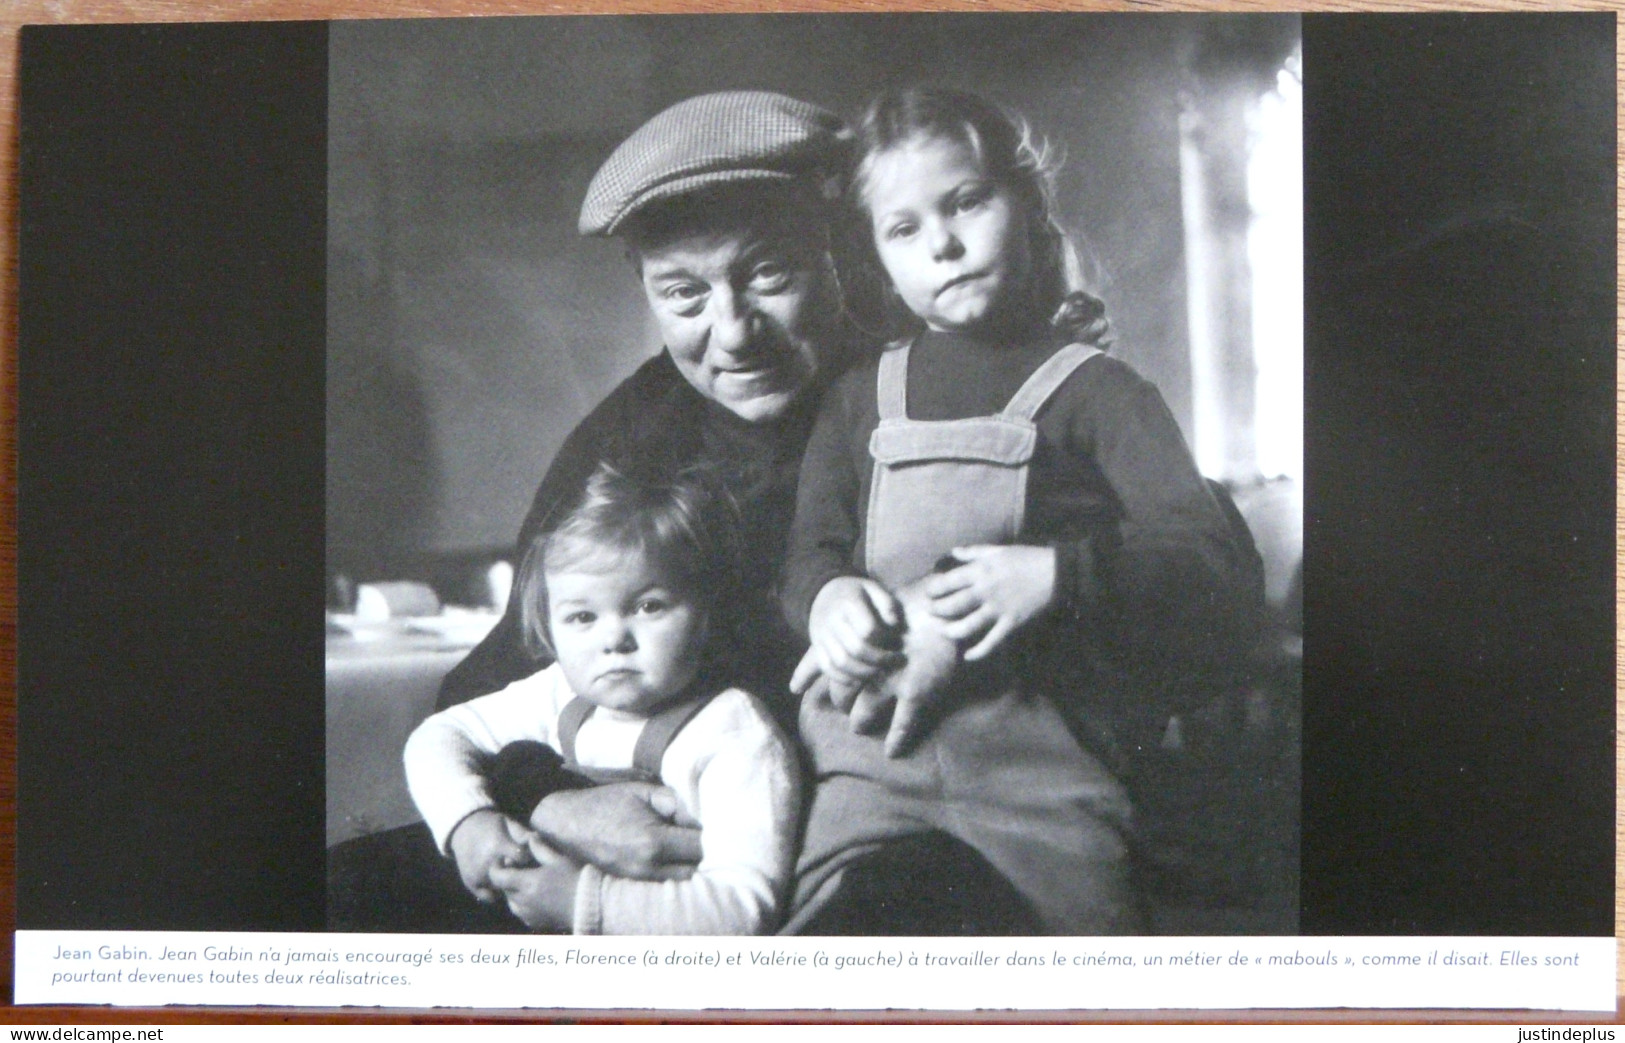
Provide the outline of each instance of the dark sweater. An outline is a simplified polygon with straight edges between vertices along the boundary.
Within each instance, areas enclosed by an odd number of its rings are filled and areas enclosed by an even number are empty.
[[[787,682],[801,643],[783,622],[776,600],[778,577],[793,509],[799,461],[812,423],[813,405],[806,402],[774,422],[751,424],[695,391],[663,351],[616,387],[570,434],[550,465],[519,533],[519,553],[579,496],[593,470],[603,461],[632,475],[670,476],[696,464],[712,468],[739,506],[743,521],[743,604],[729,606],[740,635],[739,674],[728,680],[789,714]],[[503,687],[550,664],[551,658],[531,656],[522,638],[517,599],[511,599],[507,612],[488,636],[443,680],[438,705],[441,709]]]
[[[1104,687],[1104,673],[1159,662],[1183,672],[1198,660],[1231,655],[1245,638],[1236,630],[1257,596],[1247,562],[1250,553],[1193,461],[1158,389],[1110,355],[1089,359],[1059,388],[1036,418],[1038,440],[1029,477],[1022,542],[1057,549],[1057,607],[1009,646],[1025,674],[1061,696]],[[812,600],[830,578],[863,574],[865,513],[873,469],[867,441],[877,425],[876,360],[850,369],[827,393],[803,462],[783,593],[786,618],[804,635]],[[1046,338],[1006,347],[955,334],[925,333],[911,351],[907,390],[908,417],[917,420],[945,420],[996,414],[1060,344]],[[1148,680],[1140,670],[1139,690],[1170,679]]]

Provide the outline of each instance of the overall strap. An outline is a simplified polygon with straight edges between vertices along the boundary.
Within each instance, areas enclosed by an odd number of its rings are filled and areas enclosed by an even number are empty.
[[[664,754],[675,737],[699,711],[709,703],[716,693],[680,702],[657,713],[647,721],[635,745],[633,756],[633,768],[659,780]]]
[[[879,357],[877,380],[877,406],[880,421],[906,418],[906,396],[908,361],[911,342],[905,341],[899,345],[886,348]]]
[[[557,726],[560,751],[567,765],[577,765],[576,740],[579,729],[588,716],[594,711],[595,705],[580,696],[576,696],[561,711]]]
[[[1049,398],[1084,361],[1103,353],[1099,348],[1073,343],[1059,350],[1041,365],[1019,389],[1000,415],[1006,418],[1032,422]]]

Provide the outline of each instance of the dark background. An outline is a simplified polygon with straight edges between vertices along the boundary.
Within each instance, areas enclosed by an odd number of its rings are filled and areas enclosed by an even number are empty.
[[[1613,934],[1614,213],[1613,16],[1305,16],[1307,364],[1304,771],[1301,922],[1304,933]],[[317,930],[323,925],[322,636],[313,606],[323,599],[327,81],[326,27],[287,25],[27,29],[23,34],[20,292],[18,911],[19,927]]]

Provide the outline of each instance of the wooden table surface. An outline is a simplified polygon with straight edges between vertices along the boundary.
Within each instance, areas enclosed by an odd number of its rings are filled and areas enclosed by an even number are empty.
[[[18,159],[17,84],[18,30],[23,24],[479,16],[581,13],[678,13],[942,11],[1377,11],[1381,12],[1623,10],[1625,0],[1464,0],[1437,2],[1406,0],[1304,0],[1293,4],[1267,0],[762,0],[337,0],[0,0],[0,253],[0,537],[0,836],[0,973],[6,998],[10,995],[14,910],[16,586],[16,493],[17,179]],[[201,1023],[386,1022],[457,1023],[556,1019],[560,1015],[491,1011],[475,1015],[436,1011],[354,1012],[276,1008],[132,1008],[31,1006],[4,1009],[0,1021],[35,1023]],[[1455,1011],[1360,1012],[1356,1011],[1160,1011],[1137,1014],[1109,1011],[1030,1015],[1035,1022],[1119,1022],[1127,1020],[1222,1023],[1273,1022],[1361,1022],[1530,1023],[1595,1022],[1594,1016]],[[569,1021],[715,1021],[716,1014],[633,1014],[627,1017],[580,1011]],[[927,1022],[1009,1022],[1009,1014],[956,1014],[907,1018]],[[810,1012],[799,1020],[850,1022],[875,1020],[874,1015]],[[1625,858],[1616,866],[1616,924],[1623,909]],[[729,1018],[744,1022],[783,1021],[787,1015],[742,1013]],[[1616,851],[1622,834],[1622,802],[1616,805]],[[1625,22],[1615,53],[1625,59]]]

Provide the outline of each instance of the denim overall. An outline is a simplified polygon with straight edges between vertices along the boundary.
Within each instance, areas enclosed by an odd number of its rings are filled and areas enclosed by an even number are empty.
[[[894,760],[884,756],[881,737],[853,734],[847,716],[821,697],[804,699],[799,724],[818,779],[806,829],[789,934],[837,896],[845,867],[890,842],[939,829],[975,848],[1025,899],[1045,931],[1063,935],[1121,934],[1139,928],[1126,851],[1131,808],[1122,785],[1078,743],[1054,704],[1027,689],[1000,654],[960,666],[942,699],[951,706],[912,753]],[[1000,414],[948,421],[913,421],[906,417],[908,346],[890,349],[881,357],[877,383],[878,425],[869,442],[874,467],[865,526],[866,568],[871,576],[894,590],[927,574],[954,546],[1016,543],[1022,534],[1029,466],[1038,440],[1034,418],[1060,385],[1099,349],[1076,344],[1061,349],[1035,371]]]

